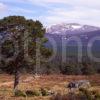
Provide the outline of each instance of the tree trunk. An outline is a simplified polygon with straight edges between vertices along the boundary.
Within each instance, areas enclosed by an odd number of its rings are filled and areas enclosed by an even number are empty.
[[[14,84],[14,93],[16,96],[16,94],[18,90],[19,78],[20,77],[19,74],[19,70],[17,68],[15,71],[15,75],[14,79],[15,77]]]

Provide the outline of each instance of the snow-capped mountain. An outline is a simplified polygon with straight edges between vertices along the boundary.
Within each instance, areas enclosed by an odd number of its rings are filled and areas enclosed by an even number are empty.
[[[52,38],[55,42],[57,47],[57,56],[56,58],[61,60],[62,56],[62,50],[63,46],[64,46],[64,47],[64,49],[66,45],[66,49],[65,52],[67,53],[65,53],[67,57],[73,57],[73,56],[77,57],[77,50],[78,46],[77,44],[77,40],[71,40],[71,37],[78,37],[75,39],[79,39],[80,42],[82,46],[82,54],[84,59],[88,59],[90,60],[92,59],[88,58],[88,56],[87,52],[89,44],[93,44],[91,49],[93,53],[94,56],[96,57],[100,57],[100,41],[96,40],[98,41],[94,41],[94,43],[91,43],[91,40],[95,38],[100,37],[100,28],[98,27],[87,25],[83,25],[75,23],[70,23],[68,24],[64,23],[62,24],[54,25],[47,29],[46,36],[48,39],[49,40]],[[48,48],[52,48],[52,41],[49,41],[46,44],[46,45]],[[65,43],[65,45],[64,45],[63,44]]]
[[[48,27],[46,33],[53,34],[63,35],[70,34],[79,33],[90,32],[100,30],[100,27],[98,27],[87,25],[83,25],[75,23],[67,23],[69,24],[65,23],[60,24],[54,25],[49,28]]]

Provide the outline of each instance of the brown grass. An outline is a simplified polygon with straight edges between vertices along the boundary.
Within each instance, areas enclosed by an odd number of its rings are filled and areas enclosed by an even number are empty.
[[[92,85],[91,91],[92,90],[96,90],[96,89],[100,91],[100,75],[83,76],[75,76],[59,75],[48,75],[50,76],[43,75],[38,78],[34,78],[33,75],[26,74],[28,75],[21,75],[21,79],[20,77],[21,83],[19,85],[19,89],[23,91],[28,90],[38,90],[42,87],[43,88],[49,89],[55,92],[56,93],[67,94],[68,92],[68,91],[65,87],[68,83],[69,82],[73,80],[80,80],[85,79],[90,80],[90,81]],[[22,97],[17,97],[17,98],[13,96],[13,83],[14,77],[10,75],[5,74],[1,74],[0,77],[0,100],[5,100],[4,98],[6,98],[6,100],[24,100],[26,99]],[[45,97],[40,96],[38,97],[30,97],[26,100],[49,100],[50,97],[49,96]],[[26,79],[32,79],[28,81],[24,81],[26,80],[28,80]]]

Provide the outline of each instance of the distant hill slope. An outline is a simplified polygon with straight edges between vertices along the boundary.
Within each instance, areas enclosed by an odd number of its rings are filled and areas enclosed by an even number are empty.
[[[89,47],[88,46],[92,44],[92,48],[91,47],[94,56],[96,57],[100,57],[100,41],[97,39],[95,39],[100,37],[100,28],[98,27],[86,25],[74,24],[76,23],[72,24],[73,23],[69,24],[63,24],[59,25],[51,26],[51,28],[47,29],[46,37],[49,39],[53,38],[56,43],[59,56],[60,54],[61,56],[63,45],[64,44],[66,44],[66,50],[67,56],[77,56],[77,47],[78,49],[77,40],[81,41],[78,43],[82,43],[82,47],[83,57],[86,56],[87,58],[87,51]],[[49,41],[46,45],[47,47],[52,48],[52,42]],[[76,40],[71,40],[71,38],[76,38]],[[92,43],[93,39],[95,41]]]

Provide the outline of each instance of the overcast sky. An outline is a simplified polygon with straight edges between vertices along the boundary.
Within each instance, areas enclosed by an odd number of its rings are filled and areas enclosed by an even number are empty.
[[[4,16],[15,15],[19,15],[24,16],[29,19],[40,20],[44,25],[45,26],[49,26],[54,24],[63,23],[73,23],[88,24],[98,26],[100,26],[100,0],[0,0],[0,18],[3,18]]]

